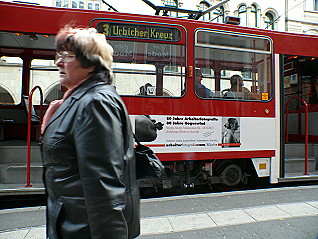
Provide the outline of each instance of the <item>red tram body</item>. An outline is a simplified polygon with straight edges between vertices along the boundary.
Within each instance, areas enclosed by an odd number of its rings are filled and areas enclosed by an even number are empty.
[[[54,36],[60,28],[67,24],[83,27],[93,27],[104,34],[114,49],[114,84],[126,105],[136,132],[144,143],[152,147],[166,168],[166,174],[160,179],[142,180],[141,186],[170,188],[176,186],[191,187],[195,185],[221,183],[231,186],[247,181],[248,176],[268,177],[271,183],[300,180],[317,180],[318,132],[316,125],[318,114],[318,36],[305,35],[184,19],[166,17],[47,7],[4,2],[0,2],[2,20],[0,26],[0,101],[1,137],[0,146],[1,184],[23,183],[22,171],[17,170],[15,176],[9,175],[7,166],[25,165],[25,147],[12,160],[10,146],[25,142],[27,133],[27,120],[23,99],[24,95],[28,96],[32,88],[39,85],[43,91],[45,104],[61,96],[62,92],[58,87],[57,69],[54,65]],[[201,83],[212,92],[208,96],[201,96],[197,90],[197,70],[201,71]],[[245,90],[233,90],[230,78],[234,75],[241,75]],[[31,181],[33,163],[41,161],[35,144],[31,160]],[[36,128],[32,128],[32,141],[36,140]],[[307,115],[309,128],[306,136],[305,129]],[[39,110],[38,101],[34,100],[35,109]],[[286,110],[286,104],[290,99],[291,106]],[[286,132],[286,111],[289,118]],[[309,151],[306,159],[304,149]],[[305,104],[309,113],[305,115]],[[304,143],[307,136],[308,145]]]

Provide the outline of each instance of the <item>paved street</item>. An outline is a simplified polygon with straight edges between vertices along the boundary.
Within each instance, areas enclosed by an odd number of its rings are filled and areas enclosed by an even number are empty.
[[[226,239],[248,238],[299,239],[318,239],[318,186],[300,186],[292,187],[254,190],[231,192],[191,195],[149,199],[142,200],[141,209],[141,217],[142,233],[139,239],[160,239],[185,238],[190,239],[197,238]],[[45,239],[45,207],[33,207],[30,208],[1,210],[0,215],[0,239]]]

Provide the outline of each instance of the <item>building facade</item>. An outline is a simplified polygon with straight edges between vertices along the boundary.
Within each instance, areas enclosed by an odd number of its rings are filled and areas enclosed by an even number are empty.
[[[245,26],[277,30],[284,30],[284,17],[282,17],[285,10],[285,2],[280,0],[278,5],[276,0],[260,1],[257,2],[249,0],[245,1],[237,0],[230,0],[220,7],[203,16],[200,20],[224,23],[227,16],[232,16],[240,18],[240,25]],[[178,2],[178,6],[186,9],[201,10],[203,11],[223,1],[220,0],[200,0],[186,1],[162,0],[162,4],[167,5],[167,3]]]
[[[286,18],[285,31],[292,32],[318,35],[318,0],[287,0],[286,7],[287,11],[286,12]]]

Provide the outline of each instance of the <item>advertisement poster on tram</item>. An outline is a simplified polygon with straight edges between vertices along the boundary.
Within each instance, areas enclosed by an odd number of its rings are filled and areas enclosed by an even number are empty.
[[[222,148],[236,147],[240,147],[240,118],[204,116],[182,116],[144,115],[135,116],[135,132],[138,139],[142,142],[150,146],[160,148],[164,148],[169,151],[201,151],[214,150]]]

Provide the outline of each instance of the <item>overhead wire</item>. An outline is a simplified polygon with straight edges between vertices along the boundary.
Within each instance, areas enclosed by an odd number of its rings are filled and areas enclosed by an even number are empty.
[[[284,15],[285,15],[290,11],[302,4],[307,0],[303,0],[303,1],[296,5],[292,8],[286,11],[275,19],[275,20],[272,21],[272,23],[267,25],[265,29],[268,29],[268,27],[272,26],[276,21]]]

